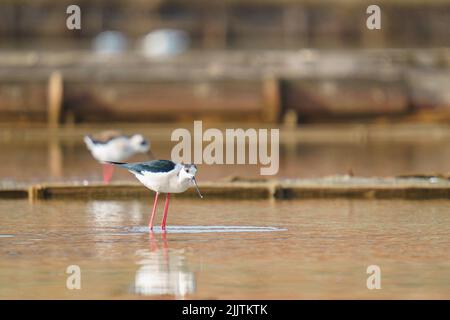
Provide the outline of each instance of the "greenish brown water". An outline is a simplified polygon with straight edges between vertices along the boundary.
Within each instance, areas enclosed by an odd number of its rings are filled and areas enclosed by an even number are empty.
[[[145,227],[152,201],[150,192],[148,200],[96,201],[46,201],[31,203],[25,200],[0,200],[0,298],[64,298],[112,299],[131,298],[158,299],[162,298],[237,299],[370,298],[439,298],[450,299],[450,201],[301,200],[297,201],[215,201],[206,199],[190,200],[178,199],[174,196],[170,206],[167,235],[157,232],[149,235]],[[66,289],[66,270],[69,265],[78,265],[81,271],[81,290]],[[366,270],[369,265],[378,265],[381,270],[381,290],[369,290],[366,286],[367,275]],[[162,201],[157,219],[161,219]]]

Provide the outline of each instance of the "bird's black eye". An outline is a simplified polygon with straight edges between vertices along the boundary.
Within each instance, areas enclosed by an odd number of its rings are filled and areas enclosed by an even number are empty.
[[[147,145],[147,141],[143,140],[143,142],[142,140],[140,144],[144,146]]]

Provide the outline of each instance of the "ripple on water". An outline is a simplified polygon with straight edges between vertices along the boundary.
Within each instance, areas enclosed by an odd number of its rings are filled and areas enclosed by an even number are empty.
[[[248,232],[268,232],[285,231],[288,229],[279,228],[275,227],[253,226],[169,226],[165,228],[167,233],[187,233],[191,234],[196,233],[225,233]],[[127,229],[129,233],[148,233],[149,231],[148,226],[139,226]],[[154,227],[153,232],[156,233],[163,233],[162,229],[159,227]]]

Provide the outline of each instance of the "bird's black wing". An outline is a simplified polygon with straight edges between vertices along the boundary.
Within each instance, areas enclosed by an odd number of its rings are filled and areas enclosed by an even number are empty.
[[[172,171],[175,167],[175,163],[169,160],[153,160],[153,161],[134,163],[128,163],[108,162],[120,166],[127,169],[132,172],[141,174],[144,172],[150,172],[155,173],[168,172]]]

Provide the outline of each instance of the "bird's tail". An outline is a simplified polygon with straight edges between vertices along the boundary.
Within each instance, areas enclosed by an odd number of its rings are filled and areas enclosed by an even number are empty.
[[[121,162],[107,161],[103,161],[106,163],[114,165],[122,166],[127,165],[127,163]]]
[[[121,167],[122,168],[126,169],[132,173],[136,173],[132,170],[132,164],[128,163],[120,162],[108,161],[104,161],[104,163],[105,163]]]
[[[94,143],[91,136],[87,135],[85,136],[84,137],[84,141],[88,149],[91,150],[94,145]]]

